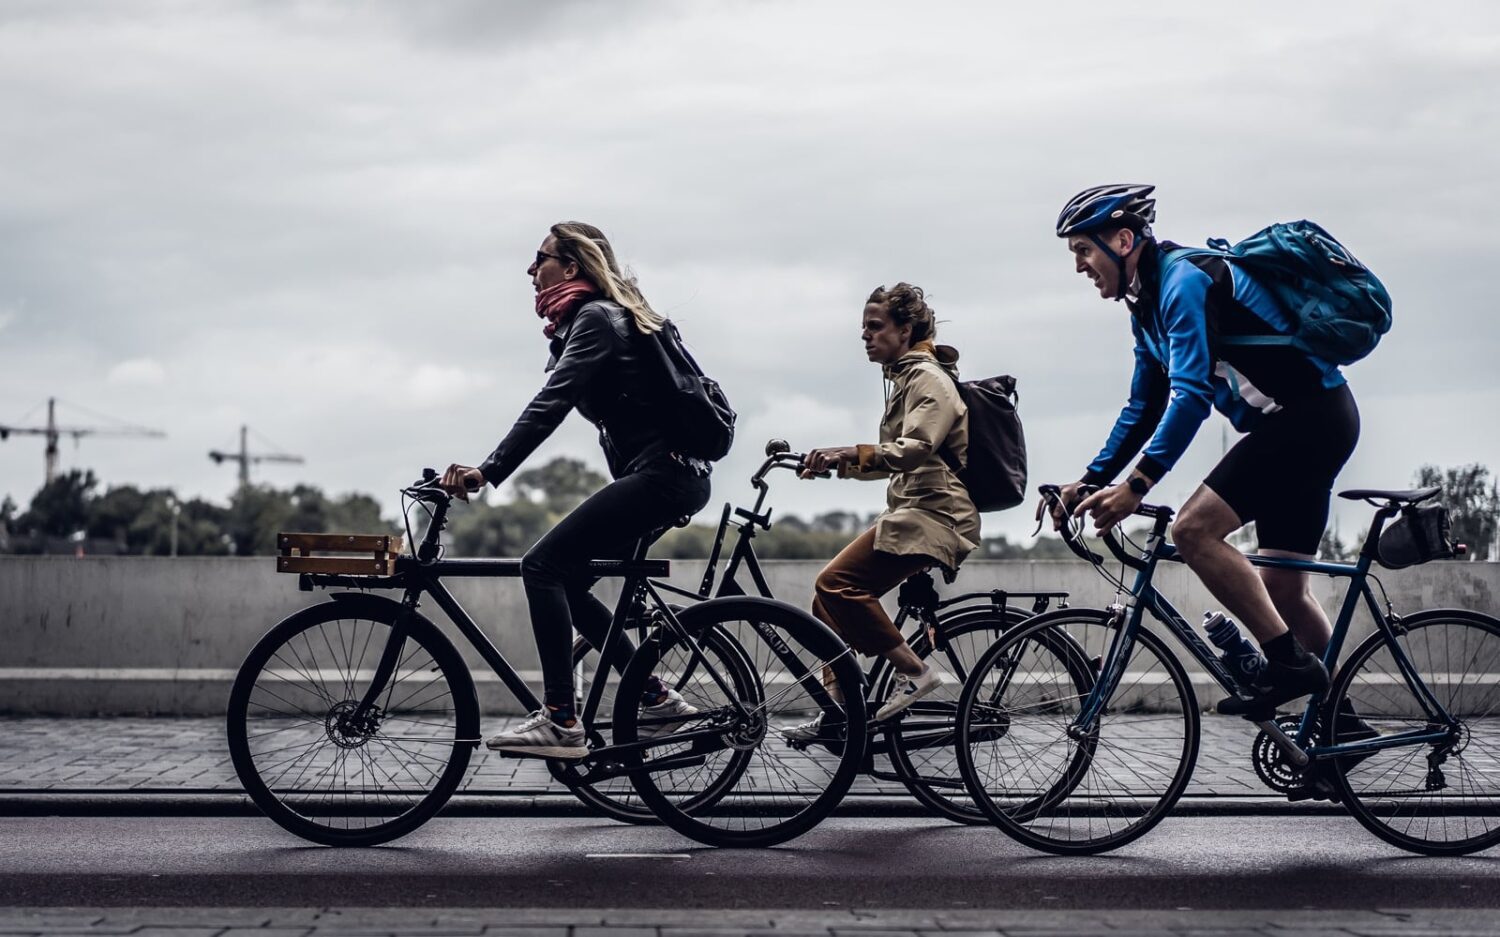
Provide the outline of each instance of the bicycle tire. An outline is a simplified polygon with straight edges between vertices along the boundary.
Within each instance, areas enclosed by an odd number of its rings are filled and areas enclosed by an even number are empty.
[[[1442,754],[1440,745],[1421,743],[1379,750],[1367,757],[1323,762],[1345,805],[1362,826],[1392,846],[1426,855],[1459,855],[1482,851],[1500,842],[1500,715],[1500,683],[1472,678],[1500,674],[1500,620],[1484,614],[1456,609],[1432,609],[1403,618],[1397,626],[1403,652],[1425,685],[1460,726],[1454,749]],[[1343,707],[1352,704],[1360,719],[1383,732],[1432,726],[1396,666],[1386,634],[1378,630],[1362,642],[1341,667],[1324,712],[1322,741],[1328,745],[1354,727]]]
[[[701,673],[693,689],[700,694],[706,719],[722,730],[712,738],[671,748],[671,736],[650,747],[642,757],[645,768],[630,775],[642,799],[667,826],[699,842],[720,847],[760,848],[779,844],[806,832],[832,812],[852,784],[864,756],[866,710],[859,667],[851,651],[832,632],[805,612],[772,599],[736,597],[710,600],[683,611],[678,620],[691,636],[722,628],[743,648],[752,668],[753,683],[730,689],[740,697],[731,701],[709,674]],[[631,704],[654,672],[677,673],[687,668],[692,650],[665,627],[648,639],[633,657],[621,682],[614,722],[616,745],[638,742],[638,708]],[[730,784],[707,803],[702,800],[695,764],[672,770],[652,770],[652,763],[677,755],[692,757],[689,745],[700,744],[706,764],[717,759],[728,767],[711,769]],[[801,746],[787,742],[778,725],[818,712],[831,713],[833,722],[827,740]],[[831,704],[824,680],[845,700],[841,707]]]
[[[1082,738],[1073,738],[1067,730],[1093,683],[1095,663],[1105,657],[1119,626],[1115,613],[1106,610],[1062,609],[1033,618],[996,641],[970,677],[960,703],[957,753],[961,772],[974,801],[996,827],[1026,846],[1060,855],[1094,854],[1116,849],[1145,834],[1166,816],[1189,782],[1198,751],[1201,730],[1196,698],[1182,665],[1150,630],[1138,629],[1131,659],[1097,724]],[[1044,659],[1018,680],[1031,646],[1062,663],[1066,682],[1043,669]],[[1019,753],[1022,744],[1051,746],[1051,754]],[[1005,770],[1033,772],[1024,778],[994,775]],[[1180,737],[1165,738],[1173,724],[1181,724]],[[989,724],[1003,720],[1003,730],[997,737]],[[1120,782],[1106,775],[1117,770],[1127,777]],[[1015,692],[1000,706],[1000,692]],[[1001,741],[1010,752],[1001,758]],[[994,744],[982,753],[976,747]]]
[[[969,674],[991,644],[1012,627],[1032,617],[1030,612],[1011,606],[997,607],[989,604],[956,608],[937,620],[945,650],[940,652],[950,679],[934,693],[912,705],[903,718],[890,721],[882,728],[892,769],[912,796],[935,816],[966,825],[989,824],[988,818],[974,803],[963,783],[956,756],[958,699]],[[886,698],[896,670],[882,658],[872,675],[872,702]],[[920,659],[927,660],[935,653],[927,630],[922,627],[908,644]],[[976,646],[973,636],[989,636]]]
[[[414,612],[406,614],[399,664],[382,692],[374,721],[351,722],[402,609],[400,605],[383,597],[351,595],[301,610],[274,626],[251,650],[236,675],[227,710],[227,742],[236,772],[249,797],[273,821],[301,838],[329,846],[372,846],[404,836],[437,814],[462,781],[479,734],[479,707],[470,672],[451,642],[427,619]]]
[[[547,765],[552,776],[567,787],[573,795],[600,816],[636,825],[658,825],[661,821],[641,799],[629,777],[625,775],[591,783],[585,780],[588,767],[561,760],[548,760]],[[748,686],[753,684],[754,678],[743,650],[724,631],[710,630],[702,642],[704,648],[738,683]],[[617,671],[610,670],[611,686],[607,686],[600,701],[594,724],[588,728],[596,751],[613,741],[613,711],[617,699],[620,678]],[[579,697],[586,700],[589,689],[588,682],[597,676],[597,655],[587,641],[577,637],[573,650],[575,669],[581,669],[585,676],[578,689]],[[708,783],[694,806],[709,803],[733,782],[727,772],[715,783]]]

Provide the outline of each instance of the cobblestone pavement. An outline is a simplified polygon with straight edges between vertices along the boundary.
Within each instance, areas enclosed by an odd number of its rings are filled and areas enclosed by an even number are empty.
[[[0,793],[47,792],[59,794],[93,792],[236,793],[241,790],[226,747],[224,723],[217,719],[132,718],[82,719],[0,717]],[[1255,728],[1239,719],[1204,715],[1201,750],[1187,796],[1275,796],[1258,780],[1248,759]],[[462,791],[477,794],[564,794],[541,761],[502,758],[482,751],[473,760]],[[860,778],[852,793],[908,796],[898,783]]]
[[[1030,911],[830,909],[826,911],[655,910],[397,909],[44,909],[0,908],[0,935],[132,935],[144,937],[371,937],[378,935],[498,935],[502,937],[726,937],[733,935],[901,937],[969,937],[1013,935],[1145,935],[1149,934],[1286,937],[1394,937],[1398,935],[1500,935],[1492,910],[1106,911]]]

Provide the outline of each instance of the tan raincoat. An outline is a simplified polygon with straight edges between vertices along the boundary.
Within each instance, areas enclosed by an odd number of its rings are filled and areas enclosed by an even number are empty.
[[[941,453],[944,448],[959,465],[965,464],[968,444],[967,410],[949,373],[956,377],[957,351],[924,340],[883,371],[890,384],[878,445],[858,445],[859,463],[842,465],[839,476],[862,479],[889,478],[887,509],[876,520],[875,549],[897,555],[924,554],[953,571],[980,542],[980,517],[968,493]]]

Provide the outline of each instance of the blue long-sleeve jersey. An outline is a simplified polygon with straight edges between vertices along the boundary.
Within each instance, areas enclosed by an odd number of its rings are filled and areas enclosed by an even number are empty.
[[[1213,407],[1223,413],[1239,432],[1249,432],[1264,415],[1345,381],[1336,365],[1284,345],[1231,345],[1223,340],[1234,336],[1290,334],[1296,325],[1267,291],[1221,255],[1182,251],[1176,244],[1148,242],[1139,265],[1141,294],[1129,303],[1135,346],[1135,366],[1128,401],[1102,449],[1082,476],[1085,482],[1098,485],[1110,484],[1132,457],[1146,447],[1135,467],[1155,483],[1174,466]]]

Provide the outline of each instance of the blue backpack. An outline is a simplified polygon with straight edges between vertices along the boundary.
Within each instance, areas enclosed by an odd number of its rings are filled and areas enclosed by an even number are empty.
[[[1276,336],[1237,336],[1220,339],[1226,345],[1290,345],[1308,354],[1345,366],[1367,356],[1392,325],[1391,298],[1379,279],[1333,236],[1313,221],[1300,221],[1274,224],[1231,246],[1226,239],[1209,239],[1207,249],[1186,249],[1181,253],[1215,253],[1229,259],[1269,291],[1296,324],[1293,334]]]

